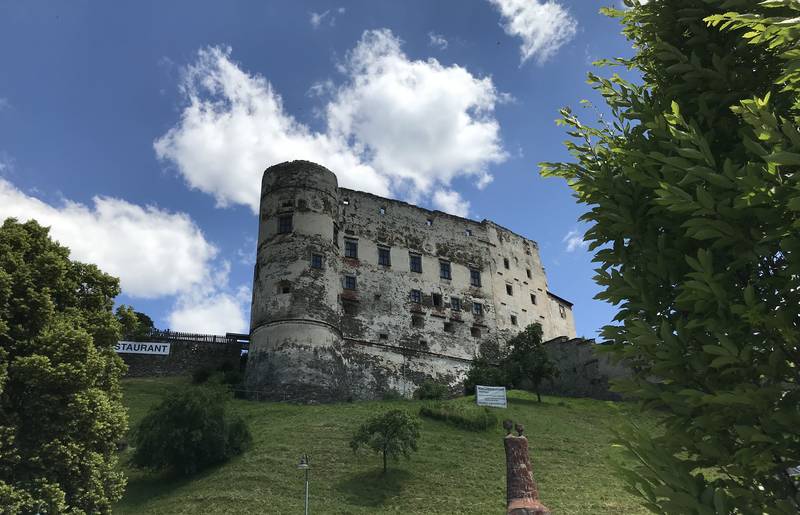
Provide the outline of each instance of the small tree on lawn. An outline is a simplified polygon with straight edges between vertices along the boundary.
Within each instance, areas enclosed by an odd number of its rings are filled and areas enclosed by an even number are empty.
[[[419,420],[404,410],[393,410],[371,418],[359,428],[352,438],[350,445],[354,452],[363,446],[383,455],[383,474],[387,472],[387,461],[389,457],[396,459],[402,455],[409,459],[412,451],[416,451],[420,424]]]
[[[504,360],[503,366],[511,383],[517,388],[523,388],[530,387],[537,395],[538,402],[541,402],[540,387],[542,381],[552,379],[558,373],[554,364],[549,358],[542,342],[542,330],[540,324],[532,324],[508,341],[508,353]]]

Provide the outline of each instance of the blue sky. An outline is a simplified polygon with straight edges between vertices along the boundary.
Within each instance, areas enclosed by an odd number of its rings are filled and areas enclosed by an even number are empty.
[[[253,211],[258,195],[260,175],[267,166],[289,159],[312,159],[338,174],[340,184],[479,219],[488,218],[538,242],[552,292],[574,302],[578,334],[591,337],[615,315],[613,307],[592,299],[597,290],[578,219],[582,211],[563,180],[539,178],[537,162],[570,159],[562,143],[567,135],[553,123],[561,107],[596,98],[584,81],[594,59],[631,54],[616,22],[597,13],[612,0],[503,0],[315,2],[44,2],[0,1],[0,217],[38,218],[81,260],[94,262],[122,279],[123,295],[118,299],[152,315],[159,327],[217,332],[246,330],[257,224]]]

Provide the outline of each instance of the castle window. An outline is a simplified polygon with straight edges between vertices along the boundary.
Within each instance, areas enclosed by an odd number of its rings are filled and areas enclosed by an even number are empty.
[[[448,333],[454,333],[454,326],[452,322],[444,322],[444,331]]]
[[[532,278],[531,270],[530,269],[526,269],[527,278],[530,279]]]
[[[413,272],[422,273],[422,259],[421,255],[417,254],[409,254],[410,271]]]
[[[384,266],[391,266],[390,253],[390,249],[385,247],[378,247],[378,264]]]
[[[307,201],[304,199],[298,199],[297,203],[297,207],[300,209],[306,209],[307,207]]]
[[[471,229],[465,229],[465,235],[468,236],[472,236],[473,234]]]
[[[379,335],[379,339],[382,340],[388,340],[388,333],[380,333]]]
[[[282,201],[282,208],[289,208],[293,207],[293,203],[292,200]]]
[[[412,289],[410,294],[410,298],[412,302],[417,303],[421,303],[422,301],[422,295],[421,290],[416,289]]]
[[[473,326],[470,330],[471,336],[477,338],[481,336],[481,329],[478,327]]]
[[[323,256],[320,254],[312,254],[311,257],[311,266],[312,268],[321,269],[323,268]]]
[[[333,238],[333,242],[336,247],[339,248],[339,230],[338,226],[334,223]]]
[[[450,262],[446,261],[440,261],[440,278],[445,279],[451,279],[451,266]]]
[[[426,225],[428,226],[432,226],[433,222],[433,220],[429,218],[427,219],[426,220]]]
[[[283,294],[289,294],[291,291],[291,284],[287,281],[281,281],[279,284],[278,288],[280,293]]]
[[[379,209],[381,215],[385,215],[386,211],[386,208],[382,206],[381,208],[380,206],[380,211]]]
[[[505,269],[509,269],[510,267],[510,266],[508,258],[503,258],[504,266]]]
[[[478,316],[482,316],[483,314],[483,306],[482,304],[477,302],[473,302],[472,307],[472,311],[474,315]]]
[[[532,293],[530,295],[531,303],[535,305],[537,302],[536,295]]]
[[[412,318],[412,327],[414,327],[419,328],[424,327],[424,317],[417,315],[413,315]]]
[[[432,298],[433,306],[436,307],[441,308],[442,306],[442,295],[438,293],[434,293],[432,294]]]
[[[475,269],[470,269],[470,282],[472,286],[476,287],[480,287],[481,285],[481,273],[479,270]]]
[[[349,205],[350,202],[348,198],[346,198],[342,200],[342,204],[345,205]]]
[[[517,316],[515,315],[511,315],[510,318],[511,324],[515,326],[517,325]]]
[[[451,297],[450,301],[451,305],[451,309],[454,311],[460,311],[461,309],[461,302],[460,298],[452,297]]]
[[[356,278],[355,276],[347,275],[344,278],[344,288],[350,290],[356,290],[357,285]]]
[[[506,284],[506,291],[508,295],[513,295],[513,288],[511,284]]]
[[[349,315],[358,315],[358,302],[353,300],[347,299],[343,299],[342,302],[343,310],[344,314]]]
[[[560,304],[559,305],[559,311],[561,318],[566,319],[566,310],[564,306]]]
[[[352,258],[358,258],[358,244],[357,240],[345,239],[344,243],[345,245],[345,257]]]
[[[278,233],[281,234],[291,233],[293,229],[292,218],[293,218],[291,214],[286,215],[282,215],[278,217]]]

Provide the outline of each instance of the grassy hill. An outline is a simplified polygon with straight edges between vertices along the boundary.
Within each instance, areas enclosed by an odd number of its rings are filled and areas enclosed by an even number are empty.
[[[354,455],[348,446],[349,438],[362,420],[374,413],[398,407],[418,413],[420,401],[388,401],[304,406],[279,403],[261,403],[232,400],[232,410],[244,416],[253,432],[254,444],[248,452],[223,465],[188,478],[142,472],[125,467],[129,480],[125,497],[115,508],[115,514],[162,513],[166,514],[303,513],[303,473],[295,467],[302,452],[311,455],[311,514],[411,513],[434,514],[505,514],[505,464],[502,427],[479,433],[457,429],[440,422],[423,419],[419,450],[411,459],[391,463],[389,475],[381,476],[379,456],[370,454]],[[498,413],[500,419],[509,418],[524,423],[529,440],[534,472],[544,502],[555,514],[628,514],[647,513],[614,473],[613,462],[623,459],[619,449],[611,446],[611,427],[628,417],[642,418],[630,405],[592,400],[546,397],[541,405],[535,402],[535,396],[516,391],[509,394],[509,408]],[[133,427],[165,392],[185,379],[129,379],[124,381],[125,397]],[[467,397],[454,402],[474,402],[474,398]],[[121,458],[126,461],[129,450]]]

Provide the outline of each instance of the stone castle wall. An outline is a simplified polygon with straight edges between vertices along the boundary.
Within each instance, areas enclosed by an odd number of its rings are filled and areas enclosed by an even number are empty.
[[[612,380],[630,376],[630,370],[621,364],[612,362],[609,356],[602,352],[602,345],[595,344],[593,340],[578,338],[573,339],[559,338],[545,343],[545,348],[549,358],[553,361],[559,373],[557,378],[551,382],[546,381],[541,384],[541,393],[575,397],[589,397],[598,399],[619,400],[620,395],[610,390]]]
[[[164,355],[123,353],[118,354],[128,366],[126,377],[148,377],[182,375],[189,374],[196,370],[204,368],[216,369],[226,363],[230,363],[235,367],[239,367],[241,348],[239,344],[228,344],[201,342],[173,341],[170,345],[170,354]]]

